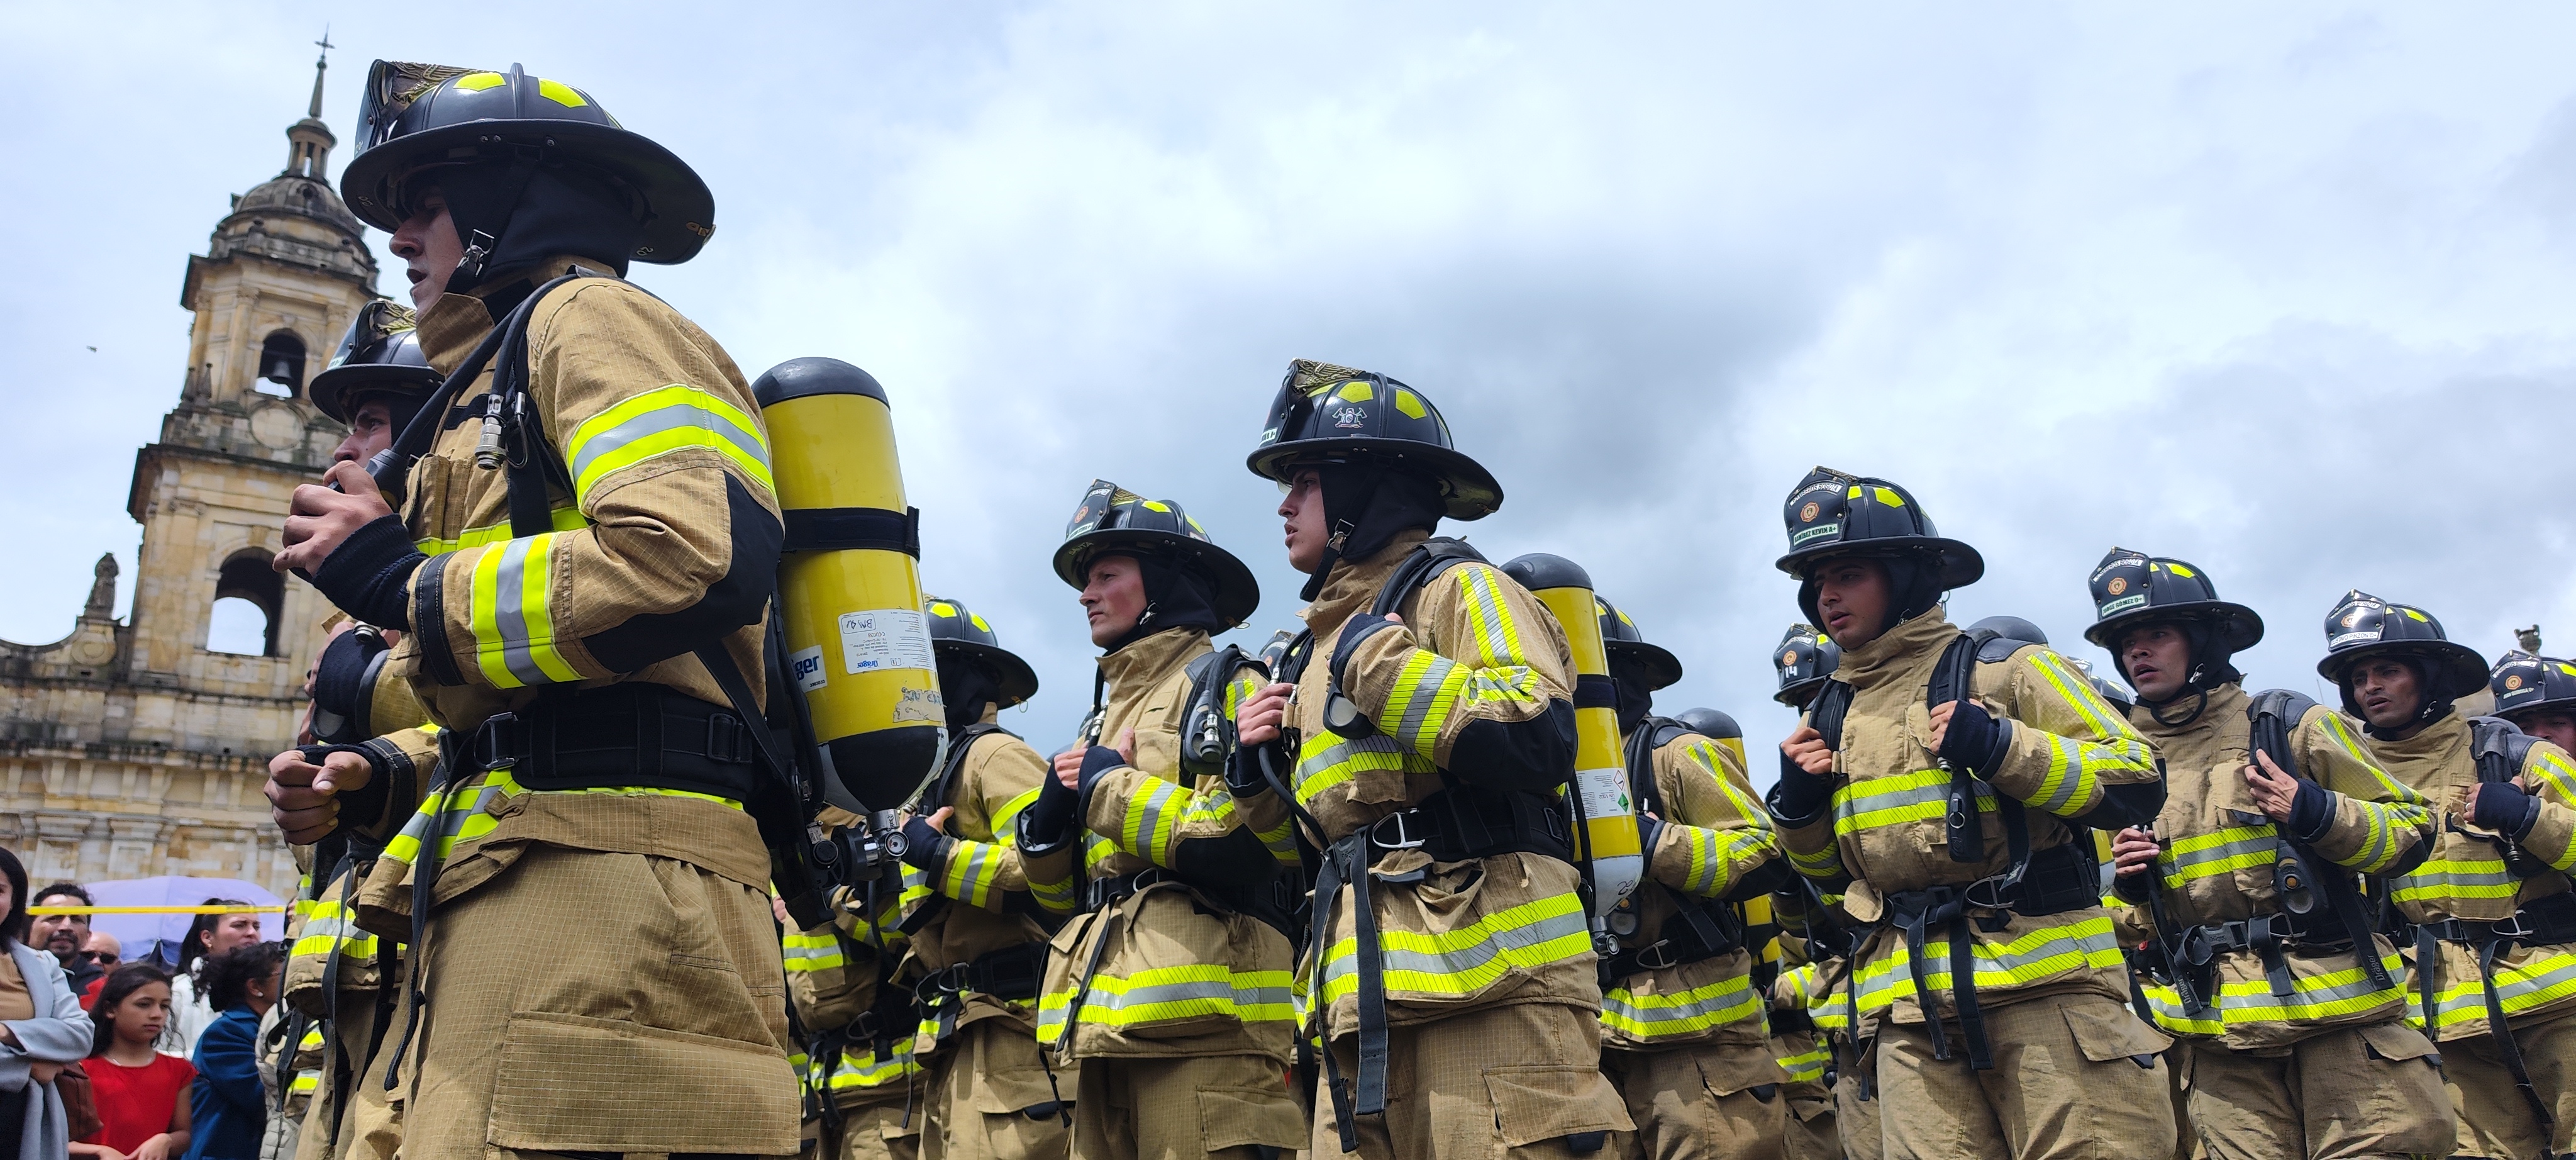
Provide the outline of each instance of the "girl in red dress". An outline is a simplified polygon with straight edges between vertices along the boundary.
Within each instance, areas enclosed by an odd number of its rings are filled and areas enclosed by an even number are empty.
[[[99,1132],[69,1146],[73,1156],[101,1160],[179,1160],[190,1140],[189,1088],[197,1072],[187,1060],[157,1053],[153,1045],[169,1022],[171,1011],[170,975],[147,963],[128,963],[108,973],[92,1012],[96,1038],[86,1069],[103,1126]]]

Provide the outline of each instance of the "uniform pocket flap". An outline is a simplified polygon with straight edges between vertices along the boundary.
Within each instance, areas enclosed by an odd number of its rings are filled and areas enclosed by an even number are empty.
[[[1030,1108],[1057,1102],[1056,1090],[1043,1069],[1004,1068],[987,1071],[978,1076],[972,1100],[975,1111],[991,1114],[1010,1114],[1023,1113]]]
[[[1485,1077],[1496,1123],[1505,1146],[1516,1148],[1583,1133],[1635,1130],[1622,1101],[1598,1068],[1541,1065],[1487,1069]]]
[[[1703,1081],[1711,1092],[1722,1097],[1762,1085],[1780,1085],[1788,1082],[1788,1075],[1775,1058],[1766,1051],[1756,1048],[1701,1053],[1697,1062]]]
[[[540,1011],[512,1016],[504,1034],[488,1132],[489,1144],[511,1149],[574,1152],[735,1152],[784,1156],[798,1150],[798,1081],[784,1056],[751,1044],[623,1022]]]
[[[2101,1063],[2159,1055],[2171,1046],[2172,1040],[2139,1021],[2127,1008],[2101,1003],[2067,1005],[2061,1010],[2076,1045],[2088,1061]]]
[[[2360,1026],[2357,1030],[2372,1055],[2385,1060],[2408,1060],[2437,1056],[2437,1047],[2422,1032],[2398,1022],[2390,1021]]]
[[[1277,1088],[1202,1087],[1197,1094],[1197,1105],[1206,1150],[1210,1153],[1252,1145],[1293,1151],[1310,1146],[1310,1125],[1283,1085]]]

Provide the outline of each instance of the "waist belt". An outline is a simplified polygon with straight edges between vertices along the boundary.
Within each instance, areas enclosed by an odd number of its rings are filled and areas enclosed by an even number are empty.
[[[2098,905],[2098,877],[2085,842],[2075,841],[2033,854],[2018,876],[2009,873],[1959,887],[1939,886],[1921,890],[1894,892],[1887,896],[1889,924],[1905,936],[1916,997],[1922,1005],[1936,1060],[1947,1061],[1951,1056],[1926,977],[1925,947],[1933,933],[1945,934],[1949,947],[1951,994],[1958,1011],[1970,1065],[1975,1070],[1992,1070],[1993,1062],[1982,1013],[1977,1003],[1970,923],[1989,934],[2003,930],[2014,915],[2037,917]],[[1972,917],[1970,910],[1987,910],[1992,914]]]
[[[760,786],[756,742],[735,711],[690,697],[666,686],[638,682],[543,697],[523,709],[486,718],[465,745],[473,770],[508,770],[514,781],[531,790],[556,790],[635,786],[681,790],[740,800],[755,796]]]
[[[979,994],[1003,1001],[1031,1001],[1040,995],[1047,952],[1046,943],[1030,942],[1005,947],[934,972],[920,980],[913,989],[917,1007],[925,1020],[935,1023],[935,1041],[944,1042],[954,1032],[968,996]]]
[[[2537,900],[2520,908],[2510,919],[2491,923],[2457,919],[2418,925],[2416,935],[2420,1009],[2428,1032],[2438,1035],[2436,996],[2442,988],[2438,943],[2448,941],[2469,946],[2476,951],[2491,1042],[2535,1117],[2543,1140],[2554,1139],[2554,1108],[2537,1091],[2507,1020],[2495,980],[2494,961],[2515,946],[2545,946],[2576,941],[2576,895],[2564,893]]]
[[[1150,868],[1132,874],[1090,879],[1085,883],[1082,909],[1086,912],[1101,910],[1115,905],[1153,885],[1166,881],[1178,881],[1160,868]]]
[[[1702,961],[1742,949],[1746,943],[1744,926],[1730,905],[1714,902],[1700,905],[1686,904],[1665,924],[1662,938],[1655,942],[1623,950],[1602,960],[1601,975],[1605,988],[1612,982],[1641,972],[1665,969]],[[1678,935],[1671,931],[1676,923],[1682,927]]]
[[[1542,795],[1458,785],[1332,843],[1320,863],[1314,895],[1319,916],[1328,919],[1330,906],[1346,882],[1351,888],[1355,947],[1358,1057],[1356,1081],[1346,1086],[1329,1043],[1322,1055],[1344,1153],[1358,1150],[1355,1116],[1385,1113],[1390,1028],[1385,1006],[1384,957],[1369,893],[1377,860],[1398,850],[1420,849],[1434,862],[1462,862],[1508,853],[1533,853],[1571,863],[1573,842],[1564,811],[1554,799]],[[1321,994],[1326,938],[1320,929],[1315,933],[1310,977]],[[1421,882],[1427,868],[1383,877],[1390,885]]]

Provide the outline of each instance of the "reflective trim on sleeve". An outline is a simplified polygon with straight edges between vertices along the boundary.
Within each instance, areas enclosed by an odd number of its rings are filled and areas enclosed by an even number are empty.
[[[782,937],[782,953],[786,972],[805,973],[845,967],[848,961],[841,939],[836,933],[827,931],[822,933],[790,932]]]
[[[1325,730],[1319,730],[1301,739],[1295,779],[1295,791],[1300,803],[1310,804],[1333,787],[1349,782],[1360,772],[1395,771],[1429,773],[1436,769],[1429,760],[1407,749],[1400,741],[1380,733],[1358,738],[1345,738]]]
[[[2436,857],[2423,862],[2414,870],[2391,881],[2391,899],[2399,903],[2417,903],[2446,908],[2446,899],[2487,898],[2515,898],[2521,884],[2506,868],[2500,856],[2494,858],[2450,859]]]
[[[551,601],[551,554],[556,532],[509,540],[482,550],[471,569],[469,620],[478,666],[487,680],[499,689],[583,680],[557,648]]]
[[[2275,827],[2268,822],[2253,825],[2230,827],[2208,833],[2185,836],[2170,841],[2158,855],[2160,873],[2166,889],[2178,890],[2188,883],[2244,869],[2269,866],[2276,860],[2279,841]]]
[[[769,449],[758,421],[714,394],[687,384],[672,384],[629,397],[578,423],[563,444],[578,504],[586,508],[598,482],[611,473],[684,448],[708,448],[731,460],[765,490],[773,490]]]

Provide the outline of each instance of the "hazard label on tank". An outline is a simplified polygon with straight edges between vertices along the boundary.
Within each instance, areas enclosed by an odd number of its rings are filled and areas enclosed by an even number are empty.
[[[846,673],[857,674],[895,669],[935,669],[935,662],[925,615],[917,610],[877,609],[843,613],[838,620]]]

